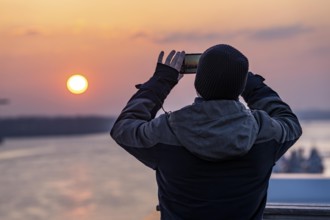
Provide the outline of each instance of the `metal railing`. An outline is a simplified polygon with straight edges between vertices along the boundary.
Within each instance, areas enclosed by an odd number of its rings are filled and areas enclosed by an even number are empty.
[[[274,203],[269,203],[266,207],[264,214],[264,219],[267,220],[269,219],[274,220],[317,220],[321,219],[325,220],[325,219],[329,220],[330,218],[330,204],[296,204]]]

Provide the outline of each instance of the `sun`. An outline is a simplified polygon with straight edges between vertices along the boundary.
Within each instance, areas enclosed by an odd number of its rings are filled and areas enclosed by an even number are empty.
[[[85,92],[87,90],[88,86],[88,82],[86,78],[82,75],[80,74],[77,74],[70,76],[67,81],[67,88],[71,93],[76,94],[81,94]]]

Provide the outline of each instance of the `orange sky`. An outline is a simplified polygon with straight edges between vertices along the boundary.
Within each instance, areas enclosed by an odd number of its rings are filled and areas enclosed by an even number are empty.
[[[215,1],[210,0],[196,1],[156,1],[146,0],[142,1],[78,0],[59,0],[55,1],[45,0],[0,0],[0,98],[9,98],[10,104],[0,106],[0,116],[33,115],[81,115],[92,114],[113,115],[118,113],[135,90],[134,85],[146,81],[153,72],[159,51],[164,50],[168,53],[172,48],[189,52],[202,52],[213,44],[224,43],[231,44],[242,51],[250,60],[250,70],[264,76],[269,84],[295,109],[330,109],[330,72],[330,1],[326,0],[311,1],[299,0],[264,1],[260,0],[240,1]],[[182,79],[165,104],[166,110],[174,110],[192,102],[194,97],[193,76],[187,76]],[[83,73],[89,80],[89,89],[84,95],[71,95],[66,88],[66,81],[69,76],[76,73]]]

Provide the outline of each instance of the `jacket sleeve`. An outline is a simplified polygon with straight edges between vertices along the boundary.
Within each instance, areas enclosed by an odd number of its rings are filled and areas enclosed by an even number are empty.
[[[282,101],[277,93],[264,83],[264,78],[259,75],[254,75],[253,73],[249,72],[246,86],[242,96],[252,111],[259,125],[259,134],[256,143],[264,142],[274,140],[278,143],[278,149],[276,150],[275,161],[279,159],[299,138],[303,132],[297,117],[286,103]]]
[[[158,63],[154,74],[145,84],[135,86],[139,89],[128,102],[115,122],[110,132],[111,137],[122,147],[142,162],[148,166],[155,169],[157,160],[154,147],[159,141],[162,129],[165,120],[164,119],[165,115],[155,118],[155,115],[162,106],[165,99],[172,89],[178,82],[178,71],[173,68],[163,64]]]

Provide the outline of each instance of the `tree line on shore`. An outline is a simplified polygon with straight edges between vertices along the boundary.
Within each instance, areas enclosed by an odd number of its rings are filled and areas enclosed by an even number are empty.
[[[0,118],[0,138],[13,137],[43,136],[60,135],[64,135],[85,134],[94,133],[109,132],[113,123],[114,118],[110,117],[92,116],[86,116],[82,117],[76,116],[78,117],[30,117],[8,118]]]

